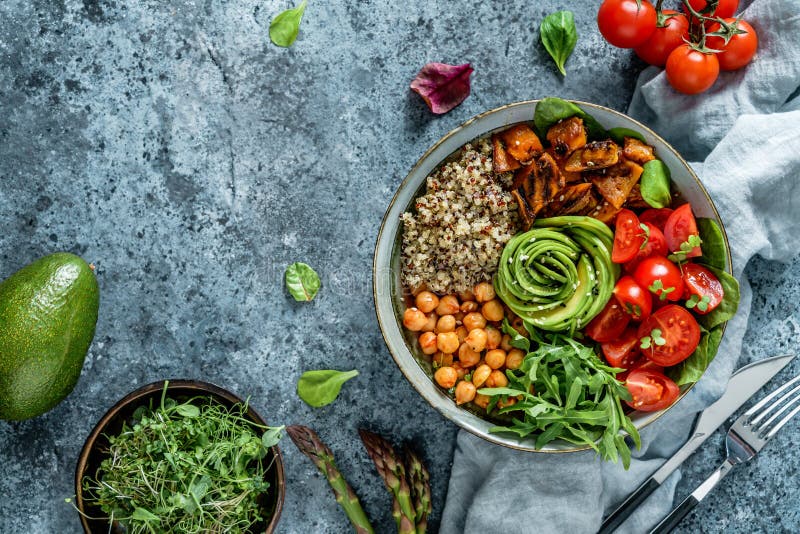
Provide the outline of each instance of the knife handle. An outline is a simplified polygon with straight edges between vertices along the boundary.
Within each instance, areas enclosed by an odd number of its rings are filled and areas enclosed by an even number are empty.
[[[598,534],[609,534],[615,531],[631,514],[635,510],[657,489],[661,486],[654,478],[649,478],[603,521]]]
[[[666,534],[672,531],[681,521],[699,502],[693,495],[690,495],[677,507],[655,527],[650,532],[650,534]]]

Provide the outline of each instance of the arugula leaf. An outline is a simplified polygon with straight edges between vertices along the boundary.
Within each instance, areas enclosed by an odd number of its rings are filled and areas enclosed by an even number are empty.
[[[623,127],[616,127],[608,130],[609,137],[619,145],[624,145],[624,137],[630,137],[638,140],[643,142],[647,142],[643,135],[639,132],[635,130]]]
[[[501,327],[502,332],[510,336],[509,344],[513,347],[523,350],[527,352],[530,351],[530,340],[522,335],[510,325],[507,318],[504,318]]]
[[[301,399],[311,406],[317,408],[330,404],[337,398],[344,383],[352,378],[358,376],[359,372],[355,370],[344,372],[333,370],[313,370],[304,372],[297,384],[297,392]]]
[[[702,256],[701,261],[706,264],[719,269],[724,269],[727,265],[727,249],[722,232],[717,222],[712,219],[706,218],[697,218],[698,231],[702,241]]]
[[[543,45],[555,62],[562,75],[566,75],[564,64],[571,54],[577,42],[578,37],[574,19],[574,14],[570,11],[565,10],[550,14],[543,19],[540,25],[540,38]]]
[[[655,208],[661,208],[668,207],[671,203],[670,180],[671,176],[669,168],[661,160],[655,159],[644,164],[642,174],[640,180],[640,188],[642,197],[645,202]]]
[[[307,0],[303,0],[300,5],[292,9],[286,10],[274,17],[270,24],[269,31],[270,40],[277,46],[288,47],[292,45],[298,36],[300,24],[307,4]]]
[[[559,98],[552,97],[548,97],[543,99],[538,103],[534,112],[534,123],[541,137],[545,137],[550,126],[562,120],[575,116],[582,118],[587,131],[587,137],[591,140],[596,140],[608,138],[608,133],[598,121],[575,104]]]
[[[713,310],[709,314],[698,316],[698,322],[708,330],[711,330],[729,320],[734,316],[738,308],[740,297],[739,285],[737,280],[725,271],[709,265],[704,265],[715,274],[722,284],[724,294],[722,302]]]
[[[319,276],[308,264],[297,262],[288,266],[285,273],[285,282],[290,293],[296,301],[305,302],[313,300],[318,292],[321,284]]]

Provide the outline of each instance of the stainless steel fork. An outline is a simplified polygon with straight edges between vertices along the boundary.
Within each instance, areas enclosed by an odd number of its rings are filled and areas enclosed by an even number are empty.
[[[727,458],[717,470],[710,476],[690,495],[652,530],[650,534],[665,534],[675,528],[680,522],[716,485],[734,466],[746,462],[755,456],[774,435],[800,411],[800,374],[767,396],[739,417],[729,429],[726,439]],[[788,414],[784,415],[788,409],[792,409]]]

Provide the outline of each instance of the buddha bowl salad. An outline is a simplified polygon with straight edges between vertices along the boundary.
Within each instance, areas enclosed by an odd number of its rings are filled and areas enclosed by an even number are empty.
[[[682,387],[698,381],[717,351],[725,322],[735,314],[740,294],[736,280],[725,271],[728,254],[722,232],[714,220],[694,217],[693,209],[671,185],[669,170],[639,132],[623,128],[606,129],[579,107],[562,99],[546,98],[537,105],[532,123],[521,123],[468,144],[428,176],[426,190],[403,217],[402,280],[406,294],[402,321],[417,350],[432,366],[434,381],[461,405],[498,424],[491,431],[534,437],[537,449],[556,439],[595,449],[603,458],[629,465],[630,455],[624,432],[639,446],[638,433],[629,416],[634,411],[659,411],[677,400]]]

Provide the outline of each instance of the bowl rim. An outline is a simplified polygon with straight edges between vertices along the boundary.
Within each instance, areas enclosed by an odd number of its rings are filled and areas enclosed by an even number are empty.
[[[94,427],[83,444],[75,470],[75,482],[76,502],[82,527],[85,533],[91,534],[92,530],[85,515],[85,505],[81,486],[81,482],[88,466],[89,456],[102,432],[109,423],[116,418],[121,410],[140,400],[147,395],[163,390],[166,381],[168,391],[174,388],[194,390],[201,394],[209,394],[223,399],[234,404],[246,402],[237,395],[228,390],[209,382],[189,379],[164,379],[147,384],[132,391],[123,397],[110,408],[105,413]],[[274,455],[274,461],[277,477],[277,495],[275,507],[272,517],[267,524],[264,533],[269,534],[275,532],[284,505],[286,485],[282,454],[279,447],[275,445],[271,449]],[[255,422],[262,425],[268,425],[263,417],[248,403],[248,410],[247,415]]]
[[[519,451],[555,454],[577,452],[591,450],[591,446],[577,447],[566,447],[558,449],[538,449],[509,442],[487,432],[482,432],[443,410],[432,401],[409,376],[404,367],[404,359],[400,353],[389,341],[385,324],[379,309],[378,285],[379,279],[378,251],[381,244],[386,238],[384,234],[389,214],[397,201],[401,191],[407,188],[414,174],[441,145],[465,128],[487,116],[512,108],[539,104],[543,99],[531,99],[506,104],[480,113],[468,119],[446,133],[427,149],[411,168],[396,190],[384,213],[375,244],[372,267],[374,308],[384,342],[402,374],[422,398],[441,415],[462,429],[489,442]],[[674,147],[649,127],[624,113],[605,106],[579,100],[564,99],[582,108],[595,108],[622,117],[663,144],[685,168],[707,201],[720,228],[726,248],[726,272],[732,273],[732,260],[731,249],[724,223],[713,200],[702,182],[689,164]],[[663,410],[649,414],[641,424],[635,427],[640,431],[660,418],[676,405],[693,389],[697,381],[686,387],[672,404]],[[411,356],[417,366],[420,366],[411,350],[405,342],[403,347]],[[727,327],[727,321],[721,325],[723,338]],[[448,156],[436,163],[435,170]],[[477,135],[483,136],[492,129]],[[477,415],[472,414],[480,419],[487,420]],[[466,413],[471,413],[461,408]]]

